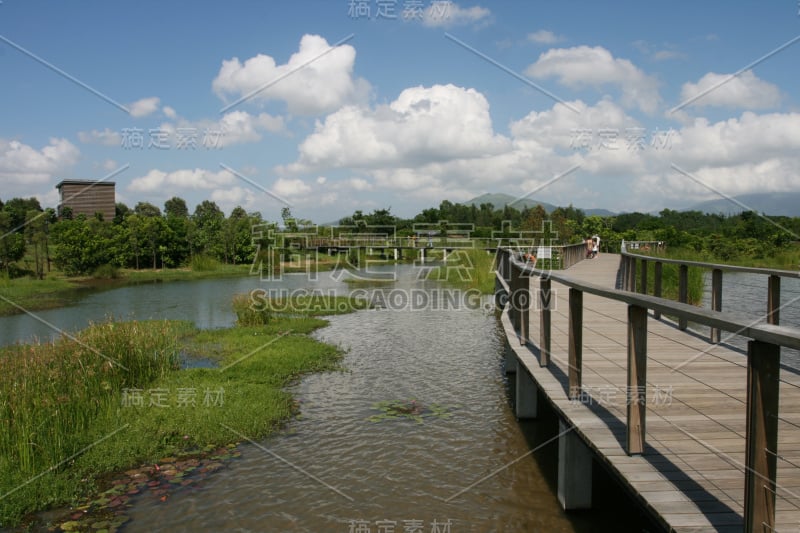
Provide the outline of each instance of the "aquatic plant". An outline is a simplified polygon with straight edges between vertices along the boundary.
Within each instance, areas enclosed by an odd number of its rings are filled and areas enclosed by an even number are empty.
[[[426,405],[415,399],[399,400],[382,401],[374,404],[372,408],[382,412],[371,416],[367,419],[372,422],[379,422],[391,419],[407,419],[422,423],[425,418],[449,418],[451,415],[452,406],[444,406],[437,404],[430,404]]]

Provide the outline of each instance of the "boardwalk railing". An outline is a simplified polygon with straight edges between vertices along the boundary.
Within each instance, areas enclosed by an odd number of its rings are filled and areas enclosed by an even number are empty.
[[[539,313],[540,329],[538,343],[540,354],[539,365],[545,367],[549,365],[552,334],[550,317],[555,297],[550,291],[553,280],[569,288],[568,309],[568,392],[570,399],[577,399],[582,392],[583,308],[583,294],[587,293],[627,304],[627,382],[626,450],[629,455],[643,454],[645,450],[646,426],[648,311],[666,314],[721,330],[732,332],[749,338],[747,360],[746,438],[744,513],[745,531],[774,531],[775,520],[779,398],[780,346],[800,349],[800,329],[777,325],[776,304],[771,305],[773,323],[755,324],[745,318],[721,311],[704,309],[680,302],[675,302],[629,290],[619,290],[575,280],[567,274],[537,269],[512,249],[497,248],[498,302],[507,305],[510,319],[522,345],[529,343],[530,310],[534,308]],[[627,273],[626,288],[631,289],[636,263],[641,257],[623,253],[622,264]],[[531,292],[531,280],[539,277],[538,294]],[[716,264],[719,270],[743,270]],[[770,271],[770,279],[779,279],[781,275]],[[679,262],[685,268],[691,263]],[[663,262],[668,260],[646,258]]]
[[[712,271],[711,310],[722,311],[723,281],[723,272],[752,273],[767,276],[766,290],[765,315],[768,324],[779,325],[781,278],[785,277],[796,278],[800,277],[800,271],[794,271],[729,265],[672,259],[643,255],[632,252],[629,244],[623,240],[621,250],[620,270],[623,289],[644,294],[649,293],[648,274],[648,263],[654,263],[654,277],[652,291],[654,296],[662,297],[662,276],[664,264],[678,264],[678,302],[687,303],[688,297],[688,268],[693,267]],[[712,343],[720,343],[720,328],[711,326],[710,339]],[[685,330],[688,324],[687,318],[678,316],[678,329]],[[660,312],[655,312],[655,318],[660,319]]]

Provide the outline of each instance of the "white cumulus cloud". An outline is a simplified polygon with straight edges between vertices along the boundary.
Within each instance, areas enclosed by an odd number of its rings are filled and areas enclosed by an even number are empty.
[[[353,76],[356,53],[352,46],[343,44],[333,48],[323,37],[316,35],[304,35],[300,42],[299,50],[291,56],[288,62],[280,65],[269,55],[259,54],[242,62],[237,58],[225,60],[212,84],[213,91],[221,98],[235,100],[252,94],[252,101],[278,100],[285,102],[291,113],[302,115],[315,115],[331,112],[346,104],[365,100],[369,96],[370,87],[366,81]]]
[[[307,194],[311,192],[311,188],[300,179],[278,178],[271,189],[278,195],[284,197],[299,196]]]
[[[134,102],[129,105],[130,115],[136,118],[145,117],[155,112],[159,109],[160,99],[157,97],[150,97],[148,98],[144,98]]]
[[[211,171],[204,169],[197,168],[193,169],[182,169],[169,172],[156,169],[149,171],[146,175],[134,178],[128,187],[128,191],[148,193],[167,191],[182,191],[188,189],[214,189],[230,185],[235,182],[235,176],[227,170]]]
[[[77,163],[81,152],[65,138],[51,138],[48,145],[38,149],[16,140],[8,140],[0,138],[0,178],[5,196],[9,190],[18,185],[29,185],[33,183],[46,183],[57,173],[61,172]]]
[[[646,74],[627,59],[615,58],[607,49],[600,47],[579,46],[570,48],[551,49],[541,54],[536,62],[526,69],[525,74],[537,79],[556,78],[561,84],[573,89],[589,88],[600,89],[609,85],[618,87],[621,92],[621,103],[627,107],[636,107],[646,113],[655,112],[661,100],[658,89],[658,83],[655,78]]]
[[[371,109],[349,106],[326,117],[325,122],[317,122],[314,132],[300,144],[300,159],[289,170],[300,171],[316,167],[361,168],[389,165],[418,165],[418,163],[464,157],[477,158],[504,150],[508,145],[507,139],[493,132],[488,102],[482,94],[473,89],[466,89],[450,85],[437,85],[430,87],[415,87],[404,90],[390,105]]]
[[[682,86],[681,97],[684,102],[691,101],[690,105],[695,107],[712,106],[743,109],[761,109],[778,107],[781,100],[781,94],[778,87],[757,77],[753,72],[748,70],[737,76],[710,72],[705,75],[696,83],[687,82]]]

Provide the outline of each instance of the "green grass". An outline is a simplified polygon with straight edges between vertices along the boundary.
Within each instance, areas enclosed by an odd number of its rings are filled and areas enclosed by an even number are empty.
[[[63,306],[70,303],[76,299],[80,286],[62,277],[48,276],[43,280],[39,280],[29,277],[10,279],[0,275],[0,312],[0,316],[4,316],[21,313],[20,307],[29,310],[39,310]]]
[[[472,289],[477,289],[483,294],[493,294],[495,289],[495,254],[486,252],[485,250],[473,248],[474,249],[460,250],[449,255],[448,263],[436,267],[429,275],[429,279],[440,279],[465,290]]]
[[[668,248],[665,254],[656,254],[652,251],[649,255],[639,250],[635,252],[645,255],[661,256],[670,259],[675,259],[750,267],[792,270],[797,270],[800,266],[800,246],[795,245],[788,249],[781,249],[769,256],[757,258],[744,255],[725,260],[716,257],[708,251],[698,251],[686,248]]]
[[[663,264],[662,269],[662,288],[661,297],[677,301],[679,292],[679,266],[674,264]],[[689,267],[687,273],[687,303],[698,305],[702,302],[704,288],[703,269],[696,267]],[[655,261],[648,261],[648,294],[654,294],[655,267]],[[637,290],[640,290],[642,286],[641,271],[640,263],[637,267]]]
[[[236,295],[233,299],[233,309],[237,317],[237,326],[252,326],[267,325],[281,318],[303,316],[311,317],[343,314],[368,308],[368,303],[364,300],[347,296],[331,296],[327,294],[311,294],[285,298],[270,297],[266,291],[253,291],[252,293]]]
[[[51,273],[42,281],[29,276],[9,279],[0,274],[0,316],[7,316],[23,312],[20,308],[31,311],[61,307],[72,304],[81,294],[92,289],[108,289],[136,283],[179,281],[231,277],[250,275],[250,265],[221,265],[215,270],[195,271],[183,268],[156,270],[115,269],[107,266],[101,267],[94,277],[68,277],[57,271]]]
[[[102,480],[112,473],[175,454],[241,441],[241,435],[258,440],[274,431],[293,414],[296,405],[283,387],[305,372],[335,369],[342,354],[337,348],[316,341],[305,335],[327,323],[322,319],[274,317],[267,325],[200,331],[183,322],[109,322],[92,326],[76,335],[76,340],[64,338],[52,344],[11,346],[0,351],[0,527],[15,526],[28,513],[56,506],[76,504],[102,488]],[[180,354],[217,360],[218,368],[177,369]]]

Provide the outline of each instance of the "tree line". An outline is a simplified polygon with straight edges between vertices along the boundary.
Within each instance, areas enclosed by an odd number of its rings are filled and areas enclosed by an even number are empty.
[[[197,205],[191,214],[183,198],[173,197],[165,202],[163,211],[149,202],[139,202],[131,209],[123,203],[116,203],[114,220],[105,222],[100,214],[90,217],[82,215],[74,216],[67,206],[58,217],[52,208],[43,209],[36,198],[14,198],[4,203],[0,200],[0,264],[8,276],[27,253],[31,272],[41,280],[53,264],[69,276],[90,274],[103,265],[130,268],[168,268],[186,265],[196,256],[206,256],[228,264],[251,263],[256,248],[253,244],[251,227],[263,223],[260,213],[248,213],[241,207],[235,207],[227,217],[215,202],[206,200]]]
[[[66,207],[59,218],[52,208],[43,209],[36,198],[14,198],[0,204],[0,266],[9,275],[31,273],[40,279],[54,265],[68,275],[90,274],[103,265],[130,268],[170,268],[188,265],[196,256],[209,257],[227,264],[251,263],[259,247],[254,241],[252,228],[266,223],[259,212],[248,213],[241,207],[235,207],[227,217],[214,201],[204,200],[191,214],[184,199],[173,197],[165,202],[163,211],[149,202],[139,202],[132,208],[117,202],[113,221],[103,221],[99,214],[93,217],[75,216]],[[722,261],[769,258],[778,253],[796,250],[800,226],[800,217],[769,217],[749,211],[734,215],[726,215],[665,209],[656,215],[636,212],[607,216],[590,215],[572,206],[556,208],[548,213],[542,206],[516,208],[508,205],[498,209],[491,204],[467,205],[444,200],[437,207],[427,208],[412,218],[396,217],[389,208],[376,209],[369,213],[358,210],[340,220],[338,224],[348,232],[381,233],[410,236],[420,224],[446,235],[458,224],[472,225],[471,237],[487,239],[499,236],[510,236],[519,231],[531,232],[538,244],[568,244],[580,242],[592,235],[600,235],[603,251],[617,251],[622,240],[662,241],[670,247],[696,252],[709,259]],[[295,219],[287,206],[280,214],[284,224],[272,223],[275,231],[293,233],[314,226],[310,220]],[[17,266],[24,257],[27,268]]]

